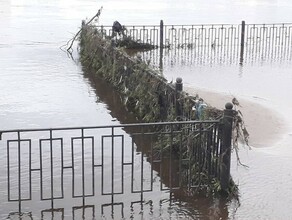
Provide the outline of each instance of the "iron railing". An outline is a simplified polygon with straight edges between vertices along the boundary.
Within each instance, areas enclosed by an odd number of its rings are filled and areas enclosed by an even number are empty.
[[[193,121],[119,125],[109,126],[37,129],[12,130],[1,131],[1,166],[7,168],[1,174],[1,179],[7,181],[7,191],[3,190],[5,183],[1,181],[0,188],[3,193],[1,199],[1,213],[8,213],[16,215],[23,213],[40,211],[42,216],[49,212],[58,215],[64,215],[64,207],[68,207],[68,203],[59,201],[71,201],[69,207],[73,207],[73,213],[81,209],[89,211],[94,216],[98,216],[102,210],[109,206],[113,209],[118,205],[123,210],[124,204],[116,199],[120,195],[127,195],[127,197],[138,195],[138,201],[143,203],[146,193],[168,191],[173,192],[180,189],[191,188],[196,188],[201,181],[200,173],[205,172],[212,178],[220,176],[220,154],[222,154],[222,145],[221,122],[216,121]]]
[[[282,23],[280,24],[245,24],[245,32],[244,41],[246,53],[245,54],[244,59],[248,59],[255,60],[263,60],[267,59],[279,61],[277,60],[291,60],[292,56],[292,23]]]
[[[243,61],[250,62],[268,60],[274,61],[283,60],[292,60],[292,23],[266,24],[246,24],[244,21],[240,24],[214,24],[192,25],[164,25],[162,20],[160,25],[126,25],[125,34],[140,42],[149,44],[171,50],[168,52],[160,52],[156,54],[159,58],[156,59],[151,52],[143,52],[147,58],[151,57],[152,63],[160,63],[160,66],[167,64],[167,58],[166,63],[162,64],[162,57],[169,55],[171,62],[181,62],[189,64],[193,62],[198,63],[208,63],[221,62],[229,63],[238,62],[242,63]],[[101,32],[104,37],[108,37],[112,36],[112,26],[95,26]],[[185,58],[184,54],[188,55]]]
[[[125,26],[126,28],[124,32],[126,36],[130,36],[133,40],[139,41],[143,43],[147,43],[151,44],[155,46],[173,47],[184,48],[192,48],[205,46],[209,47],[220,46],[233,46],[238,44],[240,37],[239,25],[226,24],[222,24],[188,25],[163,25],[163,23],[160,25],[147,25]],[[95,26],[101,32],[104,37],[111,37],[113,33],[112,32],[112,26],[102,26]]]

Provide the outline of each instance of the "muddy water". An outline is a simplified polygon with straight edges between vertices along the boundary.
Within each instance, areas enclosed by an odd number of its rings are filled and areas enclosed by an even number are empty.
[[[291,6],[289,1],[256,1],[186,1],[183,5],[175,1],[151,1],[146,4],[142,1],[87,1],[67,0],[45,2],[38,0],[15,1],[0,0],[0,24],[1,28],[0,43],[0,129],[76,126],[108,124],[118,124],[118,115],[125,115],[123,111],[108,110],[112,107],[117,108],[112,100],[105,98],[104,90],[97,90],[102,87],[84,76],[81,67],[59,49],[77,31],[82,19],[93,16],[98,8],[104,7],[101,19],[102,24],[110,24],[116,19],[125,24],[158,24],[161,18],[167,24],[220,23],[239,23],[242,19],[248,22],[263,23],[292,22]],[[168,194],[150,195],[154,198],[162,199],[162,203],[147,207],[152,215],[145,214],[144,218],[174,218],[229,219],[291,219],[292,173],[290,163],[292,156],[290,145],[292,138],[292,119],[290,115],[292,108],[290,99],[291,71],[291,61],[287,60],[281,63],[268,61],[256,64],[246,63],[242,66],[217,64],[209,65],[165,66],[164,73],[169,79],[181,76],[193,92],[208,91],[216,93],[222,101],[218,106],[225,104],[226,97],[233,95],[244,101],[243,110],[249,106],[248,112],[260,110],[261,126],[252,128],[258,136],[251,141],[252,146],[261,145],[262,148],[240,149],[241,161],[249,165],[249,169],[237,166],[235,158],[232,167],[232,174],[239,186],[241,196],[240,205],[220,200],[187,199],[179,195],[174,198],[177,202],[174,206],[168,205]],[[4,208],[1,200],[1,218],[6,218],[8,210]],[[259,132],[267,128],[271,135],[267,138]],[[143,218],[139,212],[125,216]],[[254,126],[253,119],[249,119],[250,127]],[[214,96],[206,93],[206,100]],[[120,120],[126,120],[135,121],[131,117]],[[251,112],[246,114],[258,119]],[[4,161],[5,156],[1,155],[0,160]],[[67,201],[66,206],[74,205]],[[257,104],[261,104],[261,108],[257,108]],[[275,130],[277,135],[273,136]]]

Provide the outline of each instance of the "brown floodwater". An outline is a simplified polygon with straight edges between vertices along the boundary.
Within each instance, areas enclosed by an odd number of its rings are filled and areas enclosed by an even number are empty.
[[[112,125],[137,122],[122,106],[120,97],[105,83],[99,80],[90,78],[82,69],[80,65],[58,48],[63,45],[77,32],[82,20],[95,14],[100,7],[104,7],[100,21],[104,24],[111,24],[115,19],[125,24],[158,24],[161,18],[168,24],[219,23],[238,23],[244,19],[257,23],[291,22],[291,4],[288,0],[276,1],[196,1],[187,1],[183,4],[176,2],[151,1],[146,4],[141,1],[132,1],[122,2],[105,0],[98,2],[91,0],[82,1],[74,0],[66,0],[45,2],[40,0],[13,1],[2,0],[0,6],[0,130],[12,129]],[[239,153],[242,163],[249,165],[248,169],[238,165],[233,153],[232,175],[239,188],[240,197],[239,201],[220,199],[210,199],[199,197],[188,197],[182,192],[171,193],[159,191],[160,183],[167,184],[167,180],[163,180],[163,175],[156,170],[154,174],[154,192],[144,193],[142,205],[140,195],[130,193],[125,181],[125,192],[113,199],[109,196],[98,196],[88,200],[88,205],[86,210],[80,208],[83,200],[71,198],[69,185],[65,189],[65,198],[56,201],[55,207],[59,208],[52,217],[49,209],[51,204],[47,202],[39,202],[38,187],[34,188],[34,200],[23,203],[23,219],[72,219],[72,215],[77,219],[122,219],[204,219],[291,219],[292,175],[291,162],[292,122],[291,113],[292,109],[290,87],[292,82],[291,67],[291,56],[282,60],[261,60],[257,62],[246,61],[242,66],[235,62],[195,63],[181,53],[181,57],[167,57],[167,52],[164,57],[163,73],[170,80],[181,77],[190,94],[197,93],[212,105],[220,107],[233,96],[240,100],[250,136],[251,149],[242,146]],[[7,202],[7,186],[6,151],[1,143],[0,153],[0,218],[5,219],[10,215],[11,220],[17,217],[18,205],[14,202]],[[141,149],[135,148],[135,155],[138,171],[141,167]],[[145,174],[152,168],[146,158],[142,158]],[[65,185],[71,181],[71,172],[66,172]],[[34,186],[38,186],[39,174],[34,174]],[[126,137],[131,137],[124,129],[118,131]],[[125,179],[130,179],[130,170],[125,170]],[[72,56],[78,60],[76,48]],[[11,187],[15,187],[15,183],[13,179]],[[65,211],[62,217],[62,207]]]

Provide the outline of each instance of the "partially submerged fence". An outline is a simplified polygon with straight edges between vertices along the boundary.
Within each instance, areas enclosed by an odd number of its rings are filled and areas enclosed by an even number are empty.
[[[245,60],[268,59],[286,59],[291,60],[292,56],[292,23],[264,24],[247,24],[243,20],[241,24],[215,24],[193,25],[164,25],[162,20],[160,25],[126,25],[125,34],[140,42],[154,45],[161,48],[166,48],[188,50],[192,50],[194,56],[198,56],[202,58],[207,57],[220,55],[220,59],[224,58],[229,61],[235,59],[241,63]],[[112,26],[96,26],[106,36],[112,36]]]
[[[95,77],[106,81],[121,94],[124,100],[124,105],[140,120],[151,123],[159,121],[184,121],[193,119],[193,107],[196,107],[197,119],[213,120],[218,118],[218,116],[222,117],[222,111],[211,108],[205,110],[205,114],[201,114],[200,101],[199,97],[192,97],[183,92],[182,87],[182,79],[178,77],[175,84],[168,82],[159,72],[155,71],[146,64],[140,60],[128,56],[123,50],[119,50],[111,41],[103,39],[103,34],[101,34],[92,27],[83,23],[82,30],[80,37],[80,47],[81,61],[84,67]],[[228,181],[221,183],[223,191],[229,187],[229,171],[225,171],[228,178],[222,178]],[[232,124],[232,104],[227,106],[230,112],[229,124]],[[228,140],[231,141],[231,135]]]
[[[195,121],[178,121],[191,118],[190,109],[194,103],[182,91],[181,79],[176,80],[175,88],[164,79],[161,75],[150,68],[143,62],[131,58],[113,46],[110,42],[100,39],[100,35],[90,28],[84,26],[81,35],[81,60],[85,68],[92,70],[95,77],[102,77],[118,90],[125,97],[125,105],[134,112],[138,119],[152,123],[109,126],[67,128],[35,129],[0,131],[1,155],[5,157],[0,163],[5,169],[4,173],[7,177],[0,176],[2,185],[7,180],[7,190],[4,194],[8,201],[4,201],[0,207],[2,213],[14,210],[19,214],[32,209],[59,213],[64,210],[63,206],[75,210],[89,208],[96,211],[95,206],[108,206],[122,205],[115,199],[120,195],[139,195],[141,204],[146,193],[167,190],[171,192],[176,190],[197,188],[210,181],[215,181],[224,192],[230,187],[230,161],[233,115],[232,104],[226,105],[223,120]],[[100,202],[96,204],[96,196],[101,199],[106,197],[106,203]],[[68,196],[73,204],[58,202],[62,200],[67,201]],[[175,122],[153,122],[171,119]],[[98,215],[93,211],[93,217]],[[77,200],[78,206],[73,202]]]
[[[160,25],[147,25],[143,26],[139,25],[135,26],[126,26],[125,34],[132,37],[135,40],[161,47],[182,47],[193,48],[201,46],[205,46],[214,47],[215,45],[220,46],[231,46],[238,45],[240,41],[240,33],[239,26],[241,25],[223,24],[189,25],[164,25],[162,20]],[[113,35],[111,26],[97,26],[98,30],[99,30],[106,36],[111,36]]]
[[[7,184],[7,191],[3,190],[1,198],[1,213],[10,213],[22,214],[28,212],[49,212],[57,214],[70,204],[73,210],[84,209],[94,209],[93,216],[102,215],[96,201],[103,208],[108,205],[120,205],[115,198],[119,195],[126,195],[127,198],[136,195],[140,198],[140,202],[144,201],[144,196],[149,192],[168,191],[172,192],[181,189],[198,188],[208,173],[210,179],[218,180],[224,188],[229,181],[231,128],[230,117],[231,110],[229,105],[225,119],[221,121],[199,121],[135,124],[108,126],[14,130],[0,131],[1,155],[6,155],[1,162],[1,166],[7,168],[1,172],[1,179],[4,179],[2,175],[7,174],[6,183],[0,181],[1,189]],[[59,203],[63,198],[66,203]]]
[[[242,28],[244,37],[241,41],[241,45],[243,45],[246,51],[246,55],[241,57],[247,58],[247,55],[252,54],[253,59],[258,59],[260,58],[265,59],[269,58],[274,59],[287,59],[291,60],[292,56],[292,23],[264,24],[245,24],[243,21],[243,26]]]

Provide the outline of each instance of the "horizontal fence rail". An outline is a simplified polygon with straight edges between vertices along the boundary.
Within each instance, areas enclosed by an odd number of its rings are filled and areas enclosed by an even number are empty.
[[[7,191],[1,197],[8,199],[1,204],[7,204],[7,208],[2,208],[1,213],[9,212],[19,214],[28,212],[27,207],[38,207],[33,211],[42,210],[42,215],[48,211],[57,214],[63,210],[64,206],[60,205],[60,200],[72,201],[71,207],[78,210],[74,201],[78,201],[83,209],[92,210],[93,216],[97,216],[100,210],[95,202],[97,197],[102,209],[109,204],[123,205],[114,198],[119,195],[126,195],[131,198],[138,194],[140,203],[147,197],[147,193],[179,190],[198,187],[203,176],[199,175],[204,171],[212,178],[220,176],[220,158],[222,144],[221,123],[217,121],[198,121],[154,123],[106,126],[47,129],[13,130],[1,131],[1,154],[4,155],[1,164],[7,170],[0,175],[6,175]],[[111,203],[101,201],[111,201]]]
[[[160,47],[161,51],[164,47],[164,49],[176,50],[176,52],[160,52],[156,54],[159,56],[173,55],[169,59],[189,64],[193,63],[220,63],[224,62],[229,63],[238,62],[243,63],[243,61],[252,62],[259,60],[269,60],[273,61],[284,60],[291,60],[292,56],[292,23],[266,24],[246,24],[244,21],[240,24],[214,24],[192,25],[164,25],[162,20],[160,25],[131,25],[125,25],[125,35],[130,37],[134,40]],[[95,26],[101,32],[104,37],[113,37],[112,26]],[[161,63],[162,58],[158,62],[151,56],[153,63]],[[152,54],[149,51],[142,54]],[[181,56],[186,53],[187,57]],[[151,55],[143,55],[148,57]]]

